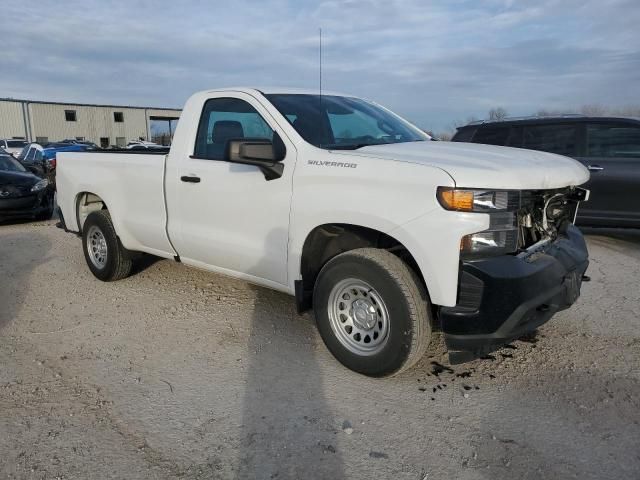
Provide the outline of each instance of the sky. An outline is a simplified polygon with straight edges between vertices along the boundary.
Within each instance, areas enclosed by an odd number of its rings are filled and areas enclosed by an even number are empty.
[[[372,99],[428,130],[442,131],[470,117],[485,118],[490,107],[503,107],[511,115],[527,115],[542,109],[568,109],[587,104],[621,107],[640,104],[640,0],[492,0],[482,1],[372,0],[316,1],[301,0],[223,1],[142,1],[68,0],[45,1],[0,0],[0,97],[179,108],[194,91],[231,86],[281,86],[317,89],[319,82],[318,30],[323,28],[323,88]]]

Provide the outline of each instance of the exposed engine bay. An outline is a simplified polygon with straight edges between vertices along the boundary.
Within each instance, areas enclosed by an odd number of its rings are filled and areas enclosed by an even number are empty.
[[[520,203],[520,208],[517,212],[518,238],[518,249],[526,249],[539,242],[546,240],[554,241],[567,225],[574,223],[580,201],[588,201],[589,191],[579,187],[569,187],[564,189],[548,190],[526,191],[521,192]]]

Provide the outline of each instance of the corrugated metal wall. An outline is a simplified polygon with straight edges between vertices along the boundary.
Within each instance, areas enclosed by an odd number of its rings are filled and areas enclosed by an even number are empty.
[[[53,141],[81,137],[85,140],[101,145],[101,139],[109,139],[109,146],[142,138],[149,139],[149,117],[177,118],[180,114],[180,110],[105,106],[83,105],[4,100],[0,100],[0,138],[25,137],[32,141],[39,139]],[[64,111],[75,111],[75,121],[68,121]],[[122,122],[115,122],[114,112],[122,113]]]
[[[18,101],[12,101],[0,100],[0,138],[27,137],[27,133],[25,130],[25,125],[23,111],[23,104]]]

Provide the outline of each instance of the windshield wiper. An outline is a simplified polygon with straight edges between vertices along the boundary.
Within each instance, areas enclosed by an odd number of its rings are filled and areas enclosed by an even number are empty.
[[[380,143],[367,143],[345,144],[341,144],[323,145],[323,147],[332,150],[354,150],[365,147],[369,146],[386,145],[393,143],[398,143],[396,142],[384,142]]]

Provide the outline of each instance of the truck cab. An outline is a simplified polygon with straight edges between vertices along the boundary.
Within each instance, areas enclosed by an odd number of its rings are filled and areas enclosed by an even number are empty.
[[[534,329],[576,300],[589,259],[581,233],[572,225],[579,204],[589,193],[578,187],[589,179],[588,171],[576,161],[556,155],[490,146],[431,142],[429,135],[378,104],[352,96],[284,89],[233,88],[198,92],[186,102],[170,151],[60,153],[58,163],[58,196],[64,228],[81,235],[87,264],[96,277],[107,282],[128,276],[137,251],[151,254],[245,280],[294,295],[299,310],[313,309],[321,336],[336,358],[354,371],[373,376],[396,375],[416,363],[424,353],[435,329],[443,330],[452,362],[466,361]]]

